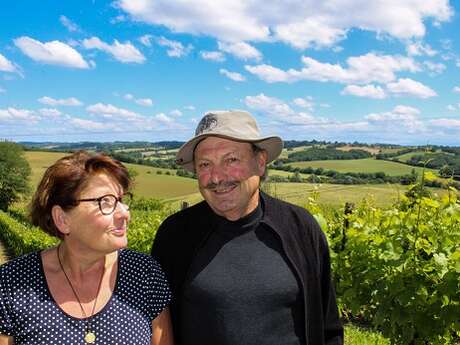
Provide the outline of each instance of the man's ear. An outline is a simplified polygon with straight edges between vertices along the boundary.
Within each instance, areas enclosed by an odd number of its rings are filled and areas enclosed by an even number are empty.
[[[257,161],[259,173],[259,176],[263,176],[265,173],[268,156],[267,152],[264,149],[263,151],[259,151],[257,154]]]
[[[53,221],[57,229],[64,235],[69,235],[70,233],[70,227],[67,214],[66,213],[62,208],[62,207],[58,205],[54,205],[52,208],[51,213]]]

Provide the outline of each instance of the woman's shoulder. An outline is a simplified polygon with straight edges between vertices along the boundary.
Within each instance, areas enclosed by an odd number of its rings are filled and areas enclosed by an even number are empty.
[[[28,280],[37,278],[35,277],[40,271],[40,267],[39,252],[33,252],[12,259],[0,266],[0,284],[15,285],[20,285],[25,284]]]
[[[159,263],[151,256],[147,254],[135,251],[131,249],[124,249],[120,251],[120,259],[122,263],[128,267],[132,268],[136,268],[136,270],[140,270],[145,272],[145,270],[161,270]]]
[[[24,274],[24,270],[26,270],[29,268],[35,267],[39,259],[39,252],[32,252],[12,259],[8,261],[2,265],[0,265],[0,272],[4,273],[9,272],[20,271],[21,274]]]

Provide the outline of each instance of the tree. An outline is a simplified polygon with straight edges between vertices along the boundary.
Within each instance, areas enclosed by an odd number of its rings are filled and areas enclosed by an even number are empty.
[[[28,182],[31,171],[28,161],[24,158],[23,149],[20,145],[12,142],[0,142],[0,209],[6,211],[11,204],[19,199],[20,195],[29,192]]]

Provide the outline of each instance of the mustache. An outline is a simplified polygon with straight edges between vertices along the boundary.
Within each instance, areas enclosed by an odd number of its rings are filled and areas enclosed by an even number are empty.
[[[215,183],[211,182],[207,184],[204,188],[212,191],[224,189],[233,187],[238,185],[239,183],[239,181],[225,181],[223,182]]]

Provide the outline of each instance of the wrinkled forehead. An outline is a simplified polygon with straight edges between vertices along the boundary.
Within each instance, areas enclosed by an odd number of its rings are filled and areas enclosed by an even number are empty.
[[[247,142],[242,142],[224,138],[213,136],[211,136],[206,138],[199,142],[195,148],[194,153],[194,158],[196,159],[203,155],[211,152],[219,154],[224,155],[230,152],[240,153],[244,153],[252,151],[252,144]]]

